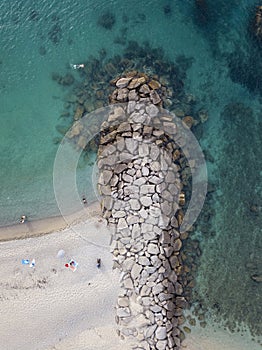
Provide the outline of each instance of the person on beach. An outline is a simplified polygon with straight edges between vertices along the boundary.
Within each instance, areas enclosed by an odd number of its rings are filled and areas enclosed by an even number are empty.
[[[83,204],[87,204],[87,201],[85,196],[83,196],[82,199]]]
[[[85,67],[85,65],[83,64],[70,64],[71,68],[76,69],[80,69]]]
[[[97,258],[97,268],[100,268],[101,266],[101,258]]]
[[[20,219],[20,223],[25,223],[27,221],[27,217],[24,215],[22,215]]]

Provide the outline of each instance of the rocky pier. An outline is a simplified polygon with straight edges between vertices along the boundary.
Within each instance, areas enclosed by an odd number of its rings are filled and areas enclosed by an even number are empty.
[[[182,337],[179,326],[183,323],[183,310],[188,303],[183,295],[183,285],[180,277],[183,263],[181,256],[183,237],[179,230],[184,215],[182,207],[186,204],[179,163],[184,156],[176,141],[180,137],[172,116],[161,107],[166,89],[160,82],[144,74],[133,71],[116,79],[111,83],[116,87],[109,99],[113,107],[101,128],[98,161],[99,176],[98,187],[101,198],[102,212],[112,230],[112,242],[111,247],[114,260],[114,267],[121,271],[120,291],[116,306],[116,320],[121,338],[130,340],[132,349],[156,350],[171,350],[180,348]]]

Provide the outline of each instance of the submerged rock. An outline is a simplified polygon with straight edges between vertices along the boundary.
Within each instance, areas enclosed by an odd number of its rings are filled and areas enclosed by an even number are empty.
[[[254,29],[255,37],[260,41],[262,41],[262,6],[257,6],[256,15],[255,14],[254,25]]]
[[[251,276],[252,280],[253,280],[258,283],[262,283],[262,275],[259,275],[255,274]]]
[[[112,30],[113,27],[116,21],[115,17],[113,13],[109,11],[108,11],[104,13],[99,17],[97,22],[98,26],[100,26],[108,30]]]

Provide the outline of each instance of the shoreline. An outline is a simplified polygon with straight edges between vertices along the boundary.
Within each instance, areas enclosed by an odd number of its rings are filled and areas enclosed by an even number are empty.
[[[39,233],[35,232],[33,239],[9,241],[1,244],[1,257],[3,264],[1,276],[3,285],[0,295],[0,301],[3,311],[3,318],[0,323],[0,345],[8,344],[10,349],[15,349],[18,345],[21,350],[33,350],[38,342],[42,342],[46,350],[54,346],[58,349],[69,350],[74,343],[77,349],[99,350],[104,348],[113,349],[127,348],[128,344],[121,342],[117,335],[114,320],[114,308],[117,297],[119,275],[112,267],[112,257],[109,246],[109,232],[104,221],[100,222],[99,211],[99,202],[88,206],[88,217],[86,212],[82,212],[87,220],[80,221],[81,213],[71,218],[73,223],[71,227],[64,221],[67,228],[37,237]],[[182,344],[181,349],[190,350],[243,350],[248,349],[257,350],[262,347],[258,343],[251,341],[249,334],[230,333],[217,324],[207,324],[206,328],[199,327],[198,321],[196,326],[189,326],[192,332],[186,335],[186,339]],[[67,256],[75,258],[79,264],[78,270],[74,274],[64,268],[65,259],[60,260],[55,256],[60,248],[65,250]],[[21,265],[20,260],[22,258],[36,257],[36,266],[33,274],[31,269]],[[98,271],[96,265],[96,257],[102,257],[102,268]],[[19,331],[15,337],[6,336],[11,332],[14,336],[12,322]],[[56,318],[46,311],[51,307],[55,310]],[[34,331],[36,327],[46,330],[40,333]],[[97,311],[101,312],[102,317],[97,317]],[[22,322],[26,317],[27,323]],[[49,334],[48,338],[42,334]],[[46,219],[41,224],[46,224]],[[58,219],[57,224],[62,223]]]
[[[65,217],[63,216],[58,216],[41,219],[32,221],[28,221],[23,224],[20,223],[12,225],[0,227],[0,242],[30,238],[31,237],[37,237],[48,234],[53,233],[57,231],[61,231],[71,226],[83,221],[87,219],[101,214],[100,205],[98,201],[89,204],[84,207],[83,210],[74,213]]]

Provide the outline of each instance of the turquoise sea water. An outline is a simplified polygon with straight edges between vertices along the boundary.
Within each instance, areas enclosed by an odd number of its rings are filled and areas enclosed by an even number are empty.
[[[203,126],[200,142],[203,148],[209,155],[207,162],[210,182],[215,186],[216,191],[209,203],[210,216],[201,219],[197,229],[202,247],[196,292],[199,299],[206,299],[206,305],[217,319],[226,318],[230,328],[234,322],[252,325],[255,334],[261,333],[261,284],[251,280],[252,275],[261,275],[261,241],[262,190],[261,186],[262,166],[262,129],[261,125],[262,101],[262,79],[261,46],[253,39],[249,29],[257,1],[250,0],[232,1],[220,0],[215,4],[210,1],[133,0],[128,2],[83,0],[73,1],[29,0],[21,1],[1,1],[0,34],[1,39],[0,60],[0,116],[1,120],[0,137],[0,174],[1,178],[0,219],[1,226],[18,222],[21,213],[26,213],[31,220],[59,215],[53,189],[53,165],[58,145],[52,140],[60,136],[55,127],[61,123],[60,115],[64,109],[64,97],[68,90],[59,86],[52,79],[52,73],[66,74],[70,71],[69,64],[85,62],[91,55],[97,56],[101,49],[105,49],[109,57],[121,53],[124,47],[114,40],[119,37],[140,42],[148,41],[153,47],[161,47],[170,59],[181,63],[190,62],[184,84],[185,91],[197,97],[196,110],[201,109],[208,111],[209,119]],[[92,165],[79,167],[79,192],[89,194]],[[112,31],[97,25],[99,15],[109,10],[116,16]],[[77,72],[71,71],[78,80]]]

